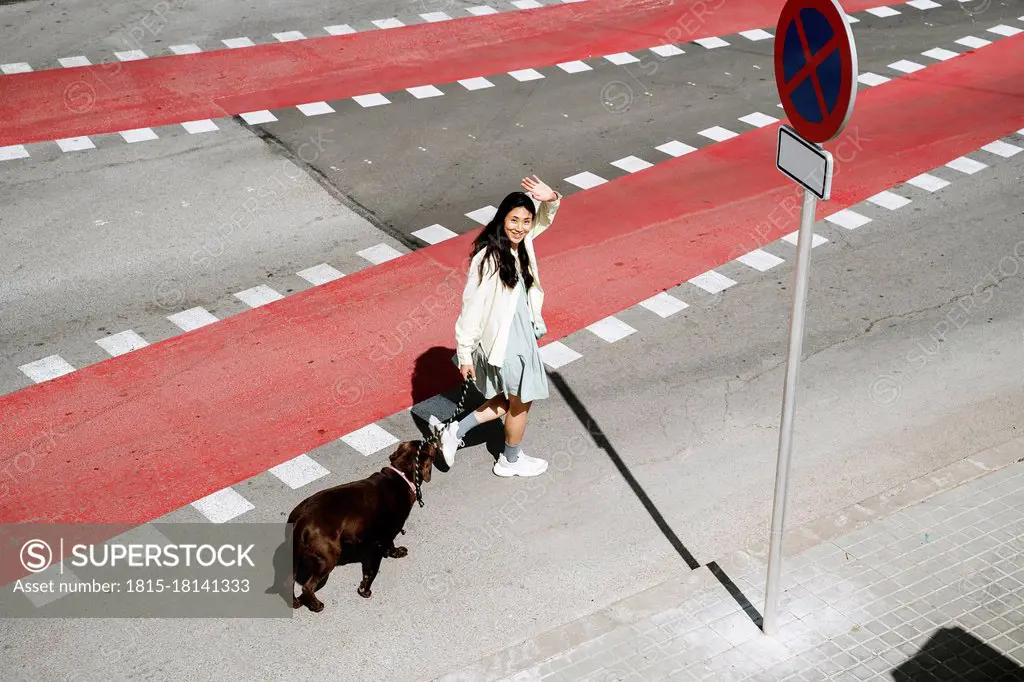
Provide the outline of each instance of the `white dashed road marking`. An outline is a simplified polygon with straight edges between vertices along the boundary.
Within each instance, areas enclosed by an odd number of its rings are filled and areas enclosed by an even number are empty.
[[[371,94],[354,96],[352,99],[363,107],[367,108],[391,103],[382,93],[375,93]]]
[[[12,146],[0,147],[0,161],[17,160],[15,159],[29,158],[30,155],[23,145],[14,145]]]
[[[881,207],[891,210],[895,210],[911,203],[910,199],[901,196],[890,191],[884,191],[868,198],[868,201]]]
[[[764,272],[786,261],[761,249],[755,249],[749,253],[739,257],[737,260],[742,263],[757,270]]]
[[[592,324],[587,326],[586,329],[606,342],[613,343],[636,332],[637,330],[613,316],[610,316]]]
[[[226,47],[234,49],[249,47],[256,45],[252,40],[246,37],[241,38],[223,39],[222,41]]]
[[[670,141],[654,148],[671,156],[678,157],[698,150],[696,148],[675,140]]]
[[[207,132],[211,132],[219,130],[219,127],[211,120],[207,119],[203,120],[181,123],[182,127],[190,134],[197,134]]]
[[[487,88],[494,87],[494,84],[482,77],[474,77],[476,78],[464,79],[457,81],[465,88],[472,91]]]
[[[89,137],[76,137],[74,138],[70,138],[58,140],[56,141],[60,149],[65,153],[70,152],[96,148],[94,144]]]
[[[754,30],[741,31],[740,35],[752,41],[757,41],[770,39],[774,36],[763,29],[756,29]]]
[[[454,232],[439,224],[435,224],[413,232],[413,235],[425,242],[431,244],[435,244],[453,237],[458,236]]]
[[[241,114],[241,118],[251,125],[255,125],[277,121],[278,119],[269,110],[260,110],[262,111],[249,112]]]
[[[351,447],[367,457],[387,447],[397,444],[400,440],[376,424],[370,424],[342,437],[341,440]]]
[[[553,369],[557,369],[578,359],[582,358],[582,355],[560,342],[555,341],[540,348],[542,359],[547,365]]]
[[[122,131],[120,134],[123,139],[129,143],[135,143],[145,141],[149,141],[158,139],[158,137],[154,131],[150,128],[143,128],[127,131]]]
[[[52,355],[21,366],[18,368],[30,379],[36,383],[39,383],[53,379],[75,371],[75,368],[58,355]]]
[[[942,61],[957,57],[959,54],[950,50],[942,48],[934,48],[922,53],[922,55],[938,60]]]
[[[988,29],[989,32],[999,35],[1010,37],[1024,32],[1024,29],[1013,27],[1006,25],[999,25]]]
[[[564,180],[583,189],[588,189],[607,182],[607,180],[588,171],[585,171],[566,178]]]
[[[194,330],[213,323],[217,322],[218,318],[202,307],[197,306],[181,312],[168,316],[167,319],[186,332]]]
[[[663,318],[666,318],[683,310],[689,307],[689,305],[665,292],[662,292],[652,297],[641,302],[640,305]]]
[[[115,52],[115,56],[122,61],[136,61],[146,59],[148,58],[144,51],[138,50],[129,50],[131,51]]]
[[[710,37],[708,38],[703,38],[695,40],[694,42],[706,48],[711,49],[728,46],[729,43],[718,37]]]
[[[589,71],[593,68],[584,62],[578,60],[569,62],[559,63],[557,66],[566,72],[571,74]]]
[[[659,56],[664,57],[677,56],[685,53],[685,51],[675,46],[676,45],[663,45],[650,48],[650,51]]]
[[[735,281],[721,274],[714,270],[710,270],[689,280],[690,283],[712,294],[717,294],[736,284]]]
[[[390,246],[385,244],[379,244],[357,252],[358,255],[376,265],[389,261],[402,256],[402,253]]]
[[[926,68],[924,65],[905,59],[889,64],[889,68],[909,74]]]
[[[969,175],[976,173],[988,167],[987,165],[964,156],[956,159],[946,164],[947,167]]]
[[[858,76],[858,81],[869,86],[876,86],[889,81],[890,78],[869,72],[865,72]]]
[[[302,454],[293,459],[271,468],[269,472],[293,490],[298,489],[329,474],[328,470],[306,454]]]
[[[631,173],[637,172],[653,166],[653,164],[635,156],[630,156],[611,162],[611,165]]]
[[[894,16],[900,14],[900,12],[890,7],[879,7],[875,8],[872,8],[865,10],[869,13],[878,17],[884,18]]]
[[[336,112],[335,109],[325,102],[321,101],[322,102],[316,102],[297,105],[297,109],[306,116],[311,116],[322,115]]]
[[[794,231],[784,236],[782,239],[787,242],[795,246],[799,245],[798,244],[799,231]],[[815,233],[812,239],[812,248],[828,243],[828,239]]]
[[[825,218],[827,221],[849,230],[856,229],[872,221],[871,219],[863,215],[849,209],[843,209],[832,215]]]
[[[641,60],[630,53],[617,53],[603,56],[605,57],[603,58],[615,65],[621,65],[638,62]]]
[[[989,152],[1005,158],[1009,158],[1024,150],[1020,147],[1000,141],[996,141],[982,147],[982,149]]]
[[[306,269],[296,273],[300,277],[316,286],[328,283],[344,277],[344,274],[328,264],[323,263]]]
[[[972,36],[966,36],[968,37],[961,38],[955,41],[957,43],[973,49],[977,49],[991,44],[992,41]]]
[[[96,340],[96,344],[103,348],[110,355],[116,357],[149,345],[142,337],[131,329]]]
[[[216,492],[192,503],[192,507],[198,511],[212,523],[223,523],[238,517],[255,508],[253,504],[232,488],[229,487]]]
[[[482,225],[486,225],[497,213],[497,208],[493,206],[489,205],[488,206],[478,209],[466,214],[465,215],[474,221]]]
[[[753,113],[738,119],[739,120],[750,125],[758,127],[764,127],[772,124],[778,121],[780,119],[758,112]]]
[[[422,99],[431,97],[442,96],[445,94],[439,89],[431,84],[426,86],[419,86],[407,88],[408,92],[418,99]]]
[[[271,302],[283,299],[283,295],[271,288],[265,285],[259,285],[237,293],[234,296],[251,307],[256,308]]]
[[[925,173],[910,179],[907,183],[930,192],[934,192],[947,186],[952,183],[930,174]]]
[[[542,74],[534,69],[533,68],[518,70],[509,72],[509,75],[521,82],[536,80],[545,78]]]
[[[737,136],[739,134],[719,126],[716,126],[700,131],[699,134],[715,141],[723,141]]]

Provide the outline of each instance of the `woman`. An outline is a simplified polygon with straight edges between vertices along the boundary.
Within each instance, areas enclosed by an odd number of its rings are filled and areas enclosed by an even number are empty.
[[[504,450],[492,471],[499,476],[535,476],[546,472],[548,462],[525,455],[520,448],[533,400],[548,398],[547,376],[536,341],[546,332],[541,314],[544,293],[540,283],[532,240],[550,226],[562,197],[535,176],[521,181],[525,192],[514,192],[505,197],[494,216],[474,242],[461,313],[455,327],[457,347],[456,362],[464,379],[471,378],[488,402],[440,432],[443,457],[450,467],[466,433],[476,426],[507,415],[504,423],[505,439]],[[539,210],[535,209],[533,199],[540,202]]]

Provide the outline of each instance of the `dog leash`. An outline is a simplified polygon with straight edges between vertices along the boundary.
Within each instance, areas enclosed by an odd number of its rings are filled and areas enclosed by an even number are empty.
[[[420,465],[422,449],[434,442],[440,443],[440,435],[448,425],[452,423],[463,410],[465,401],[471,381],[467,376],[462,383],[462,393],[454,411],[452,417],[442,423],[435,433],[423,441],[417,450],[414,459],[414,474],[416,499],[421,509],[424,505],[421,489],[422,477]]]

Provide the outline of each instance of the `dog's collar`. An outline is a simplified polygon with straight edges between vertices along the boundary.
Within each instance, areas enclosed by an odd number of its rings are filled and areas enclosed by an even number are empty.
[[[407,484],[412,492],[415,494],[416,490],[414,484],[408,479],[404,473],[393,466],[389,465],[387,468],[398,473],[401,477]]]

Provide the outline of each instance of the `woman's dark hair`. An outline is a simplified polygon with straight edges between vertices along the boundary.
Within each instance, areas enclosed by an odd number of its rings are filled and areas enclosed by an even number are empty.
[[[510,251],[511,243],[504,229],[505,218],[513,209],[521,207],[529,211],[532,220],[536,220],[536,210],[532,199],[526,193],[518,191],[509,194],[504,198],[493,217],[474,241],[471,256],[475,256],[482,248],[487,250],[480,264],[479,275],[482,280],[485,263],[490,260],[505,285],[511,289],[517,284],[518,278],[515,260]],[[519,243],[517,251],[525,286],[528,290],[533,285],[533,277],[530,271],[530,262],[524,240]]]

